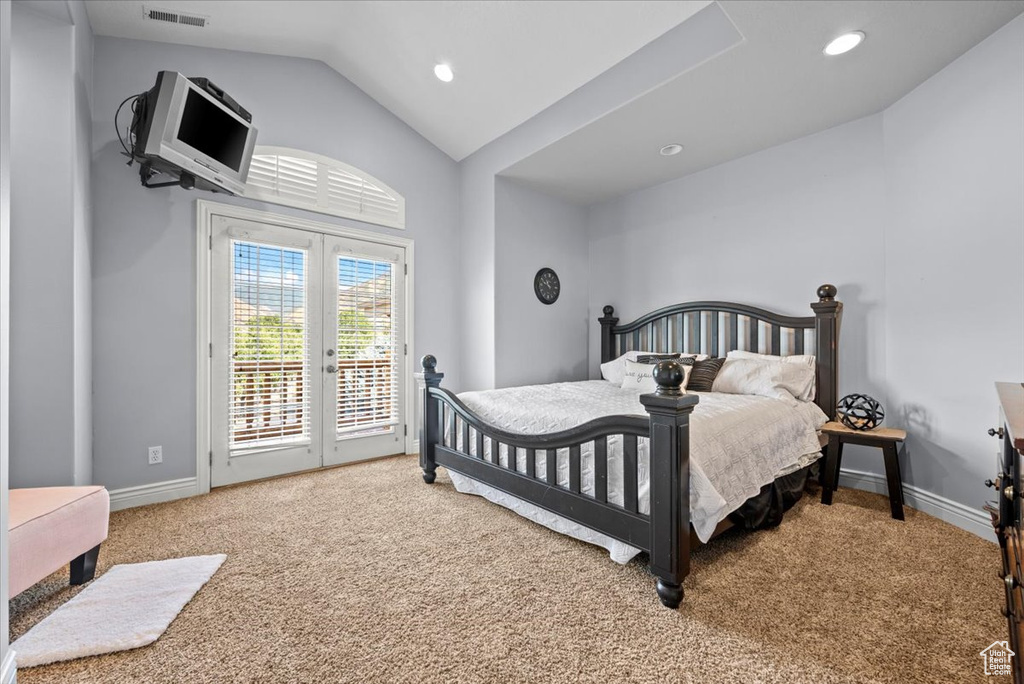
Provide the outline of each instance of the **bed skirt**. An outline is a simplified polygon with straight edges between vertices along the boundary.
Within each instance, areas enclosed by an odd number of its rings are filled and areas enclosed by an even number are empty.
[[[642,550],[567,519],[460,473],[448,470],[448,474],[456,490],[462,493],[480,496],[494,503],[511,510],[523,517],[562,534],[606,549],[614,562],[626,564]],[[800,500],[812,466],[805,466],[793,472],[778,477],[772,482],[764,486],[758,494],[750,498],[728,517],[735,527],[747,530],[755,530],[774,527],[780,524],[785,513]]]
[[[772,482],[764,486],[758,494],[750,498],[728,516],[729,520],[738,528],[748,530],[759,530],[778,526],[782,521],[784,514],[802,498],[812,465],[788,474],[779,476]]]

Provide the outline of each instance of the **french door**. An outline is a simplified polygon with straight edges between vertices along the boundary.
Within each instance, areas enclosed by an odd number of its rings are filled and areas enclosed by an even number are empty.
[[[405,439],[405,250],[400,247],[230,217],[213,216],[211,246],[211,486],[218,486],[404,452]]]

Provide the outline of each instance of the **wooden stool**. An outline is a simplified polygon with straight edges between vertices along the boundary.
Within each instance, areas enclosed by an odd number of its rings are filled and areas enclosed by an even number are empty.
[[[905,430],[894,428],[879,428],[863,431],[853,430],[838,422],[828,422],[820,431],[829,437],[826,452],[825,474],[822,480],[822,492],[821,503],[831,505],[834,491],[838,488],[839,475],[844,444],[854,444],[878,447],[883,451],[892,519],[904,520],[903,507],[904,503],[899,463],[899,456],[903,451],[906,434]],[[896,444],[901,444],[898,451]]]

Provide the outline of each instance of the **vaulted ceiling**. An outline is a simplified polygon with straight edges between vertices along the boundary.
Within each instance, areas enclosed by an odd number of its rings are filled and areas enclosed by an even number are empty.
[[[711,0],[582,2],[561,0],[537,2],[387,1],[349,0],[341,3],[311,0],[88,0],[86,7],[95,34],[319,59],[328,64],[457,161],[546,108],[704,7]],[[147,19],[145,10],[155,9],[192,13],[208,19],[202,28]],[[432,70],[437,63],[450,64],[456,77],[449,84],[439,81]]]
[[[524,122],[712,3],[707,0],[668,2],[524,2],[385,1],[154,0],[86,0],[90,19],[96,34],[313,58],[327,63],[457,161]],[[1024,0],[720,0],[719,4],[745,39],[738,45],[577,130],[505,170],[503,174],[582,203],[595,202],[681,176],[884,109],[1023,11]],[[827,58],[821,50],[830,39],[849,30],[862,30],[868,37],[854,52]],[[147,20],[143,8],[195,13],[208,19],[204,28]],[[456,78],[444,84],[432,74],[435,63],[450,63]],[[657,150],[669,143],[680,143],[685,149],[673,157],[660,156]]]

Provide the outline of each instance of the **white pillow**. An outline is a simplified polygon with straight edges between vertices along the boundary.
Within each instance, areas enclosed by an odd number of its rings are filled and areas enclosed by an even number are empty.
[[[636,361],[638,356],[659,353],[655,352],[633,350],[628,352],[613,360],[600,365],[602,378],[616,384],[621,385],[625,371],[625,365],[627,361]],[[691,357],[697,360],[706,360],[710,357],[704,354],[681,354],[680,357]]]
[[[656,391],[657,384],[653,377],[653,372],[657,364],[641,364],[631,360],[625,360],[624,376],[621,385],[622,389],[630,389],[642,393],[651,393]],[[685,389],[693,366],[681,365],[684,371],[684,377],[681,389]]]
[[[761,354],[747,351],[734,350],[727,353],[727,359],[740,359],[755,360],[767,362],[781,362],[789,364],[796,364],[809,367],[812,371],[807,383],[795,396],[799,401],[812,401],[815,397],[816,384],[815,379],[816,360],[814,355],[801,355],[781,356]]]
[[[625,365],[627,360],[635,360],[638,352],[634,351],[630,351],[611,361],[601,364],[601,374],[603,379],[621,386],[625,370]]]
[[[715,379],[712,387],[713,391],[734,394],[744,394],[791,400],[797,400],[809,381],[813,384],[814,370],[803,363],[787,363],[781,360],[743,359],[727,358]]]

